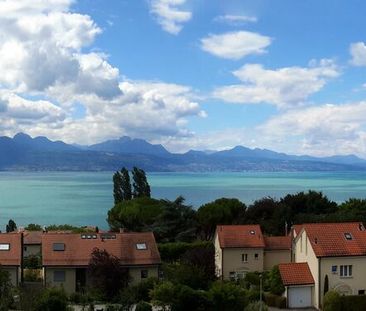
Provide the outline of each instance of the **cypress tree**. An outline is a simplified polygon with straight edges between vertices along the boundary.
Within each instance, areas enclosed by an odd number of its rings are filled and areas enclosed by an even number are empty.
[[[114,203],[117,204],[123,201],[123,197],[122,182],[122,178],[121,173],[117,171],[113,176],[113,189]]]
[[[121,171],[121,184],[123,200],[131,200],[132,198],[132,192],[130,178],[128,170],[124,167],[123,167]]]
[[[329,282],[328,275],[325,275],[324,284],[324,296],[329,290]]]
[[[151,197],[151,191],[146,176],[145,171],[136,167],[134,167],[132,172],[133,178],[133,195],[135,198],[138,197]]]
[[[15,224],[14,220],[10,219],[7,225],[6,226],[6,231],[7,233],[16,231],[17,227],[16,222]]]

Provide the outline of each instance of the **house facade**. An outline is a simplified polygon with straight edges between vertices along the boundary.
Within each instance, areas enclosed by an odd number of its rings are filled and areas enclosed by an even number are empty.
[[[22,241],[23,237],[21,233],[0,233],[0,262],[1,268],[9,273],[11,282],[16,287],[21,281],[22,276],[21,272],[22,258]]]
[[[315,307],[319,308],[323,304],[324,290],[324,285],[328,278],[329,289],[335,290],[342,294],[349,295],[362,295],[366,293],[366,231],[362,223],[321,223],[317,224],[303,224],[294,241],[294,252],[293,257],[295,262],[306,262],[314,279],[314,288],[312,300]]]
[[[247,272],[260,272],[271,269],[273,266],[282,262],[291,262],[291,237],[264,237],[259,225],[224,225],[222,226],[217,226],[216,232],[214,237],[215,253],[215,258],[216,276],[224,280],[243,278]]]
[[[44,273],[44,286],[61,286],[69,293],[79,291],[91,284],[90,282],[87,271],[91,256],[94,249],[104,250],[120,259],[123,266],[128,268],[131,279],[131,283],[136,283],[148,277],[159,277],[159,267],[161,263],[160,257],[153,233],[84,233],[80,234],[66,233],[45,233],[42,237],[42,257]]]

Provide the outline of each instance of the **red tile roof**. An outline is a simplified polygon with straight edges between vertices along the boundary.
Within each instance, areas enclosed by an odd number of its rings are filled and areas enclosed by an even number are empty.
[[[42,236],[43,232],[41,231],[24,231],[23,236],[24,234],[24,244],[29,245],[36,245],[41,244],[42,240]]]
[[[307,263],[285,263],[283,264],[279,264],[279,269],[282,281],[284,285],[284,286],[299,285],[307,285],[314,284],[314,280],[309,267]]]
[[[291,236],[273,236],[269,237],[265,236],[264,238],[265,244],[265,249],[268,250],[290,250],[291,248]]]
[[[0,264],[4,266],[20,266],[21,264],[21,234],[19,233],[1,233],[0,236],[0,245],[5,245],[9,244],[9,250],[0,250]]]
[[[221,248],[264,248],[265,246],[263,235],[261,229],[259,225],[222,225],[217,227],[217,232]]]
[[[302,224],[297,224],[292,226],[292,230],[293,230],[295,234],[294,233],[295,238],[301,231],[303,226]]]
[[[328,223],[304,224],[303,227],[309,239],[313,249],[317,257],[351,256],[366,256],[366,231],[362,223],[358,222],[352,223]],[[346,232],[350,234],[352,239],[348,240],[345,236]]]
[[[114,235],[115,239],[107,239],[105,233],[90,233],[90,235],[95,235],[96,239],[83,239],[82,234],[60,233],[51,233],[42,234],[42,251],[43,265],[48,266],[88,266],[93,251],[96,247],[101,250],[105,250],[110,254],[120,258],[123,265],[143,265],[160,264],[161,261],[153,233],[114,233],[109,235]],[[53,243],[62,243],[66,246],[64,251],[53,251]],[[147,250],[137,250],[137,243],[146,243]]]

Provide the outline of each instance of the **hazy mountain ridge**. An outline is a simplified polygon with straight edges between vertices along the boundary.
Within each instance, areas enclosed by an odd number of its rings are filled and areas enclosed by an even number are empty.
[[[45,137],[38,137],[32,138],[28,135],[20,133],[11,138],[7,137],[0,137],[0,170],[30,170],[35,171],[39,170],[60,171],[91,171],[114,170],[124,167],[138,166],[150,171],[198,171],[202,172],[213,171],[361,171],[366,170],[366,161],[354,155],[338,156],[319,158],[308,156],[296,156],[258,148],[252,149],[242,146],[237,146],[228,150],[207,152],[191,150],[183,154],[175,154],[168,151],[161,145],[153,145],[142,139],[133,139],[126,136],[119,139],[107,141],[89,146],[70,145],[60,141],[52,141]]]

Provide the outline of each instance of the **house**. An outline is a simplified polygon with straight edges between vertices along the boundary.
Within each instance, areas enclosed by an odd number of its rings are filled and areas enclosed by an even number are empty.
[[[120,258],[122,265],[128,268],[131,278],[131,282],[135,283],[149,277],[159,277],[159,268],[161,261],[159,253],[153,233],[84,233],[80,234],[66,233],[54,233],[50,232],[42,235],[42,257],[44,273],[44,282],[46,286],[62,286],[67,292],[71,293],[80,290],[89,284],[87,270],[92,253],[95,248],[106,251],[110,254]]]
[[[366,290],[366,231],[362,223],[358,222],[352,223],[331,223],[303,224],[297,234],[294,240],[293,258],[296,263],[307,263],[312,276],[314,280],[314,287],[311,298],[314,306],[318,308],[322,305],[324,293],[324,284],[328,282],[329,289],[335,290],[342,294],[349,295],[364,295]],[[296,266],[293,266],[290,273],[298,273]],[[306,295],[310,295],[308,289]],[[288,297],[289,300],[294,298]]]
[[[285,294],[284,294],[287,298],[287,306],[290,308],[307,308],[313,306],[313,302],[312,298],[314,294],[314,286],[315,282],[309,267],[305,261],[304,263],[283,263],[278,265],[283,284],[285,287]]]
[[[41,255],[41,250],[42,236],[43,232],[41,231],[24,231],[23,234],[24,238],[23,243],[23,255],[24,257]]]
[[[11,283],[16,287],[21,281],[22,249],[22,238],[23,238],[21,233],[0,233],[0,264],[2,269],[9,272]]]
[[[247,272],[252,272],[256,271],[260,272],[271,269],[273,266],[282,262],[291,262],[291,237],[287,236],[281,237],[264,237],[259,225],[222,225],[217,227],[214,238],[215,252],[215,259],[216,275],[223,280],[232,279],[243,278]]]

